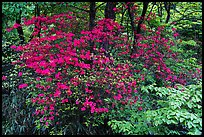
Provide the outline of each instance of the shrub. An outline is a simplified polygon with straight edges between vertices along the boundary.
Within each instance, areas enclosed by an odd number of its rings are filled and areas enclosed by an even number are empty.
[[[202,133],[202,82],[200,81],[195,85],[189,85],[187,86],[177,85],[176,84],[177,88],[156,87],[156,85],[150,85],[142,88],[143,92],[149,94],[150,98],[147,100],[144,99],[143,105],[147,106],[149,104],[148,101],[155,100],[155,104],[151,108],[147,107],[143,111],[135,112],[136,106],[135,106],[125,111],[130,113],[125,115],[129,119],[114,119],[110,121],[109,120],[109,124],[116,133],[131,134],[135,134],[140,135],[144,134],[159,135],[176,135],[174,134],[181,135],[185,134],[194,135],[201,135]],[[123,111],[119,112],[123,114]]]

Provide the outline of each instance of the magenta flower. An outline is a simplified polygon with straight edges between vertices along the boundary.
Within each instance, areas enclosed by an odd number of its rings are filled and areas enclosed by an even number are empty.
[[[6,80],[7,77],[6,76],[2,76],[2,80]]]
[[[50,123],[46,122],[46,126],[48,126],[48,124]]]
[[[76,104],[79,104],[79,102],[80,101],[76,100]]]
[[[63,98],[62,103],[64,103],[68,102],[68,99],[64,99]]]
[[[24,84],[20,84],[18,88],[20,89],[24,88],[28,86],[26,83],[22,83]]]
[[[53,115],[55,113],[52,111],[48,113],[51,115]]]
[[[141,111],[142,109],[141,105],[139,108],[138,106],[138,110]]]
[[[13,27],[13,28],[17,28],[21,26],[20,24],[16,23],[15,23]]]
[[[23,75],[22,74],[24,73],[20,72],[18,74],[19,77]]]
[[[172,28],[172,31],[176,31],[176,28]]]
[[[18,48],[14,45],[13,45],[9,48],[14,49]]]
[[[86,109],[87,108],[83,107],[82,106],[81,111],[85,111]]]
[[[9,32],[14,29],[12,28],[6,28],[7,32]]]
[[[50,119],[48,120],[54,120],[54,116],[52,116],[48,118]]]
[[[178,33],[174,33],[173,36],[176,37],[180,35]]]
[[[61,95],[61,91],[57,90],[56,91],[54,94],[54,97],[59,97]]]

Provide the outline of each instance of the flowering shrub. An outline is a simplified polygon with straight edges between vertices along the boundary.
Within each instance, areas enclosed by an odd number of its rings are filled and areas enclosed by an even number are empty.
[[[27,87],[26,91],[30,89],[31,98],[30,102],[36,107],[35,116],[39,117],[38,124],[47,127],[51,124],[55,124],[56,118],[68,108],[72,108],[76,107],[82,111],[94,113],[100,113],[107,112],[115,105],[107,101],[105,105],[103,100],[107,98],[125,102],[126,102],[132,97],[131,94],[136,91],[136,82],[133,78],[132,66],[126,63],[117,64],[112,57],[105,56],[105,50],[99,46],[105,41],[112,45],[114,41],[122,42],[123,39],[116,37],[116,32],[120,30],[119,24],[108,19],[104,19],[98,22],[98,26],[91,31],[82,31],[83,36],[78,39],[74,38],[74,34],[63,28],[63,25],[69,26],[69,19],[73,18],[68,14],[59,14],[52,17],[34,17],[30,20],[25,20],[23,25],[27,25],[36,24],[42,30],[36,29],[33,34],[35,37],[41,30],[42,38],[33,38],[28,44],[16,47],[12,45],[12,48],[23,53],[18,61],[12,64],[19,63],[21,67],[31,74],[30,83],[27,81],[19,85],[19,89],[23,89]],[[87,42],[91,41],[95,42],[94,47],[90,47]],[[104,32],[104,27],[108,22],[107,31]],[[86,62],[91,60],[92,64],[87,64]],[[50,24],[54,24],[56,27],[50,27]],[[21,76],[23,72],[19,72],[19,76]],[[91,53],[92,50],[95,54]]]
[[[76,18],[70,13],[63,13],[58,15],[48,16],[43,16],[34,17],[29,20],[24,19],[22,26],[27,26],[34,25],[38,27],[34,29],[33,35],[34,37],[27,45],[11,46],[12,49],[22,53],[19,60],[12,63],[20,65],[22,69],[17,76],[21,77],[26,72],[28,79],[23,79],[18,88],[24,90],[29,90],[30,97],[27,101],[28,105],[35,107],[35,111],[32,115],[36,117],[36,121],[37,128],[46,128],[60,124],[67,113],[72,112],[78,112],[84,115],[91,115],[107,113],[117,105],[121,105],[121,110],[124,104],[135,104],[138,99],[138,93],[139,85],[147,81],[147,76],[151,76],[158,80],[174,82],[179,82],[185,85],[185,81],[179,81],[172,70],[166,64],[166,58],[173,58],[177,55],[172,52],[170,48],[176,45],[171,38],[165,38],[165,26],[159,26],[156,30],[152,30],[144,24],[140,25],[142,29],[146,34],[137,35],[137,51],[132,53],[132,45],[130,40],[128,40],[127,36],[122,34],[123,30],[122,26],[110,19],[103,19],[98,21],[96,26],[90,31],[81,31],[80,38],[73,33],[72,26],[72,20]],[[14,24],[13,28],[8,28],[9,32],[13,29],[18,28],[20,24]],[[177,37],[178,35],[173,28],[173,36]],[[142,111],[143,107],[139,105],[137,110]],[[90,42],[95,44],[90,46]],[[36,36],[40,33],[40,37]],[[149,16],[147,19],[150,20]]]

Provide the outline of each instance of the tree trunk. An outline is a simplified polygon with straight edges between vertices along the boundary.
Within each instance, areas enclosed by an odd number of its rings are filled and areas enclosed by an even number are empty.
[[[115,8],[117,3],[115,2],[107,2],[105,9],[105,18],[109,18],[115,20],[115,11],[114,13],[113,8]]]
[[[95,19],[96,11],[95,6],[96,6],[95,2],[90,2],[90,6],[89,17],[90,24],[89,25],[89,30],[91,31],[95,25],[95,21],[94,23]]]
[[[35,14],[36,18],[38,16],[40,16],[40,8],[37,2],[36,5],[35,10]],[[38,28],[36,24],[35,27],[35,28],[39,29],[39,31],[38,36],[40,39],[40,35],[41,27],[40,29],[41,22],[39,22],[39,28]],[[38,22],[38,21],[37,20],[37,22]]]
[[[18,35],[20,39],[20,44],[24,44],[25,40],[24,38],[24,34],[23,30],[21,26],[20,25],[17,29]],[[16,19],[16,23],[19,24],[21,24],[21,19],[17,18],[19,19]]]
[[[96,10],[96,3],[94,2],[90,2],[89,18],[89,31],[93,30],[94,26],[95,26],[95,22]],[[89,42],[90,48],[90,52],[93,53],[94,53],[94,48],[93,50],[94,46],[94,42],[90,40]],[[87,61],[86,63],[90,64],[90,65],[92,69],[93,60],[89,60],[91,61]]]
[[[136,32],[136,34],[140,34],[141,30],[141,24],[143,23],[145,15],[146,14],[149,2],[143,2],[143,9],[140,20],[139,20]],[[132,53],[136,53],[137,51],[137,49],[136,44],[135,46],[134,44],[133,51]],[[134,36],[137,37],[135,39],[135,43],[137,43],[137,41],[138,37]]]
[[[105,15],[106,20],[107,19],[111,19],[115,20],[115,13],[113,9],[115,8],[117,3],[115,2],[107,2],[105,9],[105,13],[104,11]],[[108,51],[108,41],[107,40],[102,42],[102,46],[105,50],[105,55],[108,56],[109,56]],[[106,29],[108,28],[104,27],[104,32],[108,31]]]
[[[170,11],[171,3],[169,2],[164,2],[164,5],[167,12],[166,23],[168,23],[170,18]]]
[[[17,29],[18,35],[20,40],[20,44],[24,44],[25,41],[24,34],[22,27],[23,26],[19,26]],[[21,11],[22,13],[21,9],[18,17],[16,17],[16,22],[17,24],[21,24]]]
[[[132,13],[130,8],[133,6],[133,3],[130,3],[128,6],[128,12],[130,19],[131,23],[132,31],[134,38],[133,43],[133,47],[135,47],[136,41],[136,28],[134,24],[135,24],[134,21],[134,14]],[[127,3],[127,2],[126,1],[126,3]]]

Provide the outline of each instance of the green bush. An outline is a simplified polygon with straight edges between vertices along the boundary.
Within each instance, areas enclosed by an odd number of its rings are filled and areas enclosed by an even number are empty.
[[[128,119],[113,119],[107,123],[109,124],[116,133],[142,135],[146,134],[161,135],[180,135],[184,134],[195,135],[202,135],[202,101],[202,82],[200,81],[195,85],[189,85],[185,87],[181,85],[177,85],[176,84],[177,88],[173,88],[157,87],[154,85],[147,86],[142,88],[144,94],[147,94],[152,97],[148,97],[149,100],[144,101],[143,105],[148,106],[149,101],[153,102],[153,99],[156,99],[155,103],[152,107],[142,111],[136,113],[134,110],[137,108],[125,111],[125,112],[129,111],[129,114],[125,116],[130,118]]]

